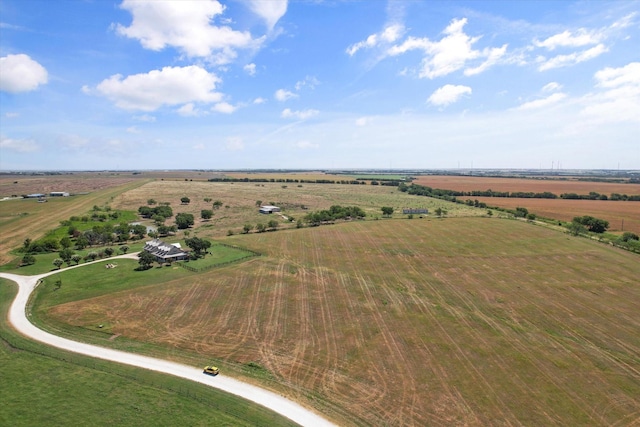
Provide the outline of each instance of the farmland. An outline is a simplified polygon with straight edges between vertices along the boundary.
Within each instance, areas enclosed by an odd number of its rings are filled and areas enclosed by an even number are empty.
[[[640,320],[637,316],[640,266],[635,255],[518,221],[482,218],[453,218],[442,220],[379,220],[229,237],[226,241],[264,254],[247,263],[189,277],[52,306],[49,311],[52,320],[86,328],[99,323],[109,324],[114,337],[150,343],[187,354],[211,355],[230,365],[254,364],[265,368],[272,388],[321,409],[336,408],[342,425],[493,425],[499,423],[535,425],[594,425],[633,424],[640,412]],[[64,278],[65,287],[75,286]]]
[[[458,176],[421,176],[413,182],[422,185],[437,188],[460,191],[491,190],[501,192],[527,192],[538,193],[549,192],[558,195],[564,193],[587,194],[594,192],[607,195],[614,193],[633,195],[640,195],[640,184],[636,184],[613,182],[593,182],[577,180],[506,178]],[[518,207],[525,207],[531,212],[539,216],[566,221],[570,221],[577,216],[589,215],[609,221],[611,232],[631,231],[640,234],[640,202],[589,200],[515,198],[493,197],[472,197],[465,198],[475,199],[488,205],[511,209]]]
[[[55,292],[48,281],[39,291],[33,314],[51,330],[103,345],[179,360],[191,365],[212,360],[227,374],[254,381],[316,409],[342,425],[632,425],[640,418],[640,322],[638,318],[640,265],[637,255],[529,223],[486,215],[487,210],[399,192],[395,187],[345,184],[208,182],[211,172],[143,173],[117,186],[106,185],[81,196],[54,199],[40,204],[32,200],[3,200],[0,227],[4,239],[1,253],[5,258],[27,238],[38,238],[72,215],[83,215],[95,205],[134,212],[150,199],[171,204],[174,213],[193,213],[197,221],[188,233],[257,252],[262,256],[197,274],[175,266],[135,272],[136,260],[119,260],[117,269],[89,266],[59,274],[63,285]],[[331,205],[358,206],[367,213],[367,220],[298,228],[294,220]],[[399,213],[403,207],[446,209],[446,219],[427,215],[410,219]],[[279,231],[242,234],[242,226],[272,219],[279,221]],[[258,214],[258,202],[282,206],[282,216]],[[210,220],[199,219],[201,209],[210,209],[217,200],[223,202]],[[637,202],[577,201],[564,202],[602,203],[606,206],[640,206]],[[391,218],[382,218],[380,206],[392,206],[397,210]],[[305,179],[331,179],[310,173]],[[181,230],[172,240],[181,240],[186,234]],[[625,230],[634,225],[625,215]],[[521,200],[493,198],[487,202]],[[184,196],[191,198],[188,204],[179,203]]]

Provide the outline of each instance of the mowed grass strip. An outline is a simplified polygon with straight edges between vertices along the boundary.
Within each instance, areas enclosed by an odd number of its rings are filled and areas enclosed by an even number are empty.
[[[7,310],[16,293],[16,287],[13,283],[0,279],[0,360],[0,376],[2,383],[0,390],[0,425],[23,426],[45,425],[144,426],[174,426],[178,425],[201,426],[221,425],[230,426],[291,426],[295,424],[260,406],[251,404],[206,386],[140,369],[101,361],[50,348],[28,340],[16,334],[6,322]]]
[[[82,328],[101,322],[112,325],[112,332],[128,339],[162,345],[174,352],[199,353],[242,367],[252,363],[268,372],[272,387],[322,409],[336,410],[345,424],[438,425],[464,424],[585,425],[633,424],[640,412],[640,323],[637,312],[640,301],[640,264],[636,255],[518,221],[481,218],[456,218],[441,220],[379,220],[231,237],[227,241],[265,254],[249,262],[166,282],[93,298],[50,305],[47,314],[53,322],[67,322]]]

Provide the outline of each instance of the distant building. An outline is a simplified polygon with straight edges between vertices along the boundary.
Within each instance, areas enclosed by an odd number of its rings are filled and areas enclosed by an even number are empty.
[[[280,207],[268,205],[265,205],[260,207],[259,212],[263,214],[270,214],[274,212],[279,212],[281,211]]]
[[[69,197],[70,195],[70,193],[66,192],[50,192],[50,197]]]
[[[45,197],[45,194],[39,193],[33,193],[35,194],[30,194],[22,197],[31,198],[37,198],[39,199]]]
[[[428,209],[420,208],[403,208],[403,214],[428,214]]]
[[[163,263],[189,259],[188,253],[181,249],[181,245],[179,243],[171,244],[166,243],[158,239],[154,239],[145,243],[143,250],[155,256],[158,262]]]

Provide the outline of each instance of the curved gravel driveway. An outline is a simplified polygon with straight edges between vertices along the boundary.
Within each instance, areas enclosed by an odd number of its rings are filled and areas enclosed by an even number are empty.
[[[9,310],[9,322],[22,334],[37,341],[56,347],[89,356],[134,366],[173,375],[210,386],[238,396],[266,407],[303,426],[334,426],[336,425],[296,403],[277,394],[220,374],[215,377],[206,376],[202,372],[202,368],[197,368],[168,361],[87,344],[56,336],[40,329],[33,325],[27,318],[25,310],[29,297],[40,279],[62,271],[56,270],[51,272],[34,276],[23,276],[14,274],[0,273],[0,277],[8,279],[17,283],[19,287],[18,293]],[[120,258],[137,258],[137,254],[128,254],[109,258],[108,260]],[[81,267],[88,264],[83,264],[76,266],[68,267],[69,269]],[[106,260],[95,261],[101,262]]]

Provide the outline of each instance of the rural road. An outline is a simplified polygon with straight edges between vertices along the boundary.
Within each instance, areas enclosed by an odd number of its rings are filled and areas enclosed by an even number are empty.
[[[26,307],[29,297],[40,279],[59,272],[59,269],[51,272],[34,276],[26,276],[4,273],[0,273],[0,277],[16,282],[19,287],[18,293],[9,310],[9,322],[22,334],[37,341],[59,348],[85,355],[173,375],[207,385],[238,396],[266,407],[291,420],[303,426],[336,426],[313,412],[292,401],[272,392],[260,388],[220,374],[215,377],[204,375],[201,367],[194,367],[154,358],[96,346],[74,341],[51,334],[36,327],[26,317]],[[136,254],[128,254],[109,258],[108,261],[119,258],[136,258]],[[82,264],[68,268],[81,267],[88,264]]]

